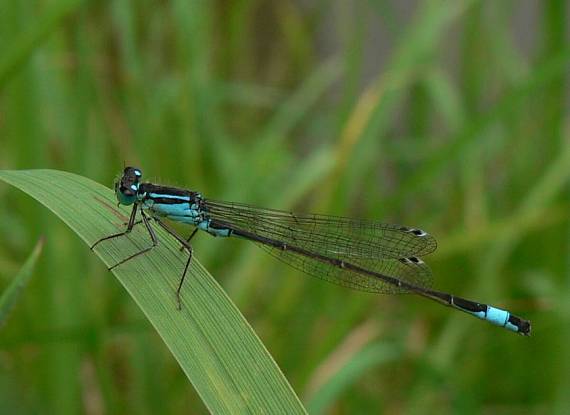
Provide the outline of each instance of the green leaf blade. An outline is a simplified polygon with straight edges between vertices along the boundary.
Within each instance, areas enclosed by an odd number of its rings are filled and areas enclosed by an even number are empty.
[[[303,406],[274,361],[245,319],[215,280],[194,258],[182,292],[182,311],[176,311],[175,290],[187,257],[179,251],[179,245],[161,229],[156,230],[160,243],[152,252],[113,269],[115,275],[131,295],[158,332],[198,392],[205,404],[212,413],[305,413]],[[0,179],[24,191],[56,214],[89,245],[104,236],[120,231],[129,214],[129,209],[117,206],[112,190],[88,179],[69,173],[51,170],[32,170],[28,171],[0,171]],[[96,253],[107,266],[151,244],[144,227],[138,226],[127,236],[104,242],[97,246]]]

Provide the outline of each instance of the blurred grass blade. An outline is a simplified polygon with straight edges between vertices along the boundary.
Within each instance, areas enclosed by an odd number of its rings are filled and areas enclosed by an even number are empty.
[[[4,325],[7,318],[10,312],[14,307],[18,300],[24,288],[30,279],[38,259],[42,251],[44,243],[44,239],[42,236],[39,240],[24,264],[14,279],[0,297],[0,328]]]
[[[358,353],[316,392],[307,403],[307,408],[311,414],[327,413],[333,403],[353,384],[362,377],[363,373],[378,367],[378,366],[394,360],[399,356],[399,351],[394,347],[381,344],[368,347]]]
[[[527,99],[567,72],[570,65],[570,47],[536,67],[528,77],[510,88],[497,102],[480,115],[473,117],[465,122],[460,130],[456,134],[456,138],[449,142],[445,147],[440,149],[431,160],[427,161],[404,181],[400,186],[401,191],[387,202],[393,210],[399,208],[407,197],[418,189],[427,186],[455,160],[472,151],[471,145],[483,146],[486,142],[481,138],[492,125],[512,116],[514,111]]]
[[[27,30],[12,42],[6,46],[0,58],[0,91],[10,78],[33,53],[40,44],[45,41],[64,19],[77,10],[82,4],[84,0],[65,0],[57,2],[43,15],[35,22],[28,25],[29,29]]]
[[[160,244],[153,252],[116,268],[113,272],[134,299],[158,332],[198,392],[205,404],[212,413],[284,413],[288,414],[305,413],[301,403],[276,364],[250,326],[211,275],[194,259],[182,294],[183,311],[177,311],[174,292],[186,257],[178,251],[179,246],[162,229],[156,229]],[[69,173],[51,170],[32,170],[28,171],[0,171],[0,178],[29,194],[55,213],[89,245],[101,237],[118,231],[128,218],[129,208],[116,208],[116,201],[111,190],[89,179]],[[151,243],[143,229],[135,228],[130,236],[104,242],[96,252],[107,266]]]

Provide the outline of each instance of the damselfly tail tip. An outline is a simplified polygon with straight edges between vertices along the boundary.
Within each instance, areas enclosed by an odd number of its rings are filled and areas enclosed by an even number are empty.
[[[521,334],[525,336],[530,336],[531,332],[531,325],[530,321],[523,320],[523,324],[521,327]]]
[[[513,315],[510,315],[509,319],[509,323],[513,325],[516,329],[517,333],[518,333],[525,336],[530,336],[531,332],[531,322],[518,317]]]

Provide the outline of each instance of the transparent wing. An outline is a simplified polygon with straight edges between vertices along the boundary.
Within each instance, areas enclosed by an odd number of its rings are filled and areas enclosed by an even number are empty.
[[[420,229],[371,221],[332,216],[312,214],[299,214],[255,207],[237,203],[206,200],[204,207],[210,217],[251,232],[263,237],[281,241],[287,244],[301,247],[312,252],[353,263],[358,258],[377,261],[381,259],[397,259],[424,256],[434,251],[437,246],[435,238]]]
[[[276,241],[289,247],[288,249],[250,238],[270,254],[291,266],[317,278],[356,290],[377,293],[400,293],[409,291],[394,283],[394,278],[417,287],[428,288],[432,285],[432,275],[430,269],[419,257],[433,252],[437,245],[435,239],[430,235],[419,229],[348,218],[313,214],[297,214],[276,210],[265,209],[237,203],[213,201],[205,201],[203,209],[213,221],[240,230],[245,230],[262,239]],[[323,257],[351,264],[377,274],[376,276],[354,270],[349,267],[339,267],[338,262],[324,260]],[[296,250],[291,247],[301,248]]]
[[[301,255],[293,251],[281,249],[263,244],[258,242],[259,246],[281,261],[307,274],[325,281],[356,290],[374,293],[393,294],[410,292],[405,289],[389,283],[381,278],[366,274],[356,272],[346,268],[341,268],[314,258]],[[411,258],[374,260],[366,259],[356,259],[353,263],[365,269],[404,281],[417,287],[431,288],[433,280],[431,270],[422,260],[416,257]]]

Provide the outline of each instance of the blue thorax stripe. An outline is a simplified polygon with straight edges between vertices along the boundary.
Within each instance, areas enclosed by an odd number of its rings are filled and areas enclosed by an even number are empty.
[[[189,202],[190,200],[190,196],[185,196],[168,194],[164,193],[148,193],[148,197],[149,197],[153,199],[175,199],[181,202]]]

